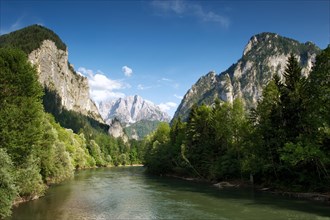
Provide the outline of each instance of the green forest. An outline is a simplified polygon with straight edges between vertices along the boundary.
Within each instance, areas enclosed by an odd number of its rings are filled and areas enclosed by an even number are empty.
[[[38,81],[36,69],[30,64],[25,53],[19,49],[5,48],[0,48],[0,135],[0,219],[10,215],[12,204],[22,201],[36,198],[42,196],[49,185],[60,182],[73,176],[75,169],[93,168],[103,166],[113,166],[141,163],[143,154],[137,142],[126,143],[120,138],[116,139],[107,134],[108,126],[78,113],[62,108],[60,98],[55,91],[42,87]]]
[[[188,119],[185,123],[179,118],[172,121],[171,126],[167,124],[161,124],[158,129],[144,140],[145,150],[145,165],[148,171],[155,174],[164,174],[198,178],[209,181],[236,180],[248,180],[253,176],[254,183],[266,187],[272,187],[273,189],[303,192],[330,192],[330,187],[330,46],[316,57],[316,61],[308,78],[302,77],[301,68],[295,56],[291,54],[287,61],[287,65],[282,79],[277,75],[264,87],[262,98],[258,101],[257,108],[246,110],[242,99],[235,99],[232,104],[216,100],[212,106],[202,105],[194,105],[190,112]]]

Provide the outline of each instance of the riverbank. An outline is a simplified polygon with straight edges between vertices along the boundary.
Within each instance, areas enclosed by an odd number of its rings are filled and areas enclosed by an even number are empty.
[[[43,197],[44,195],[44,194],[42,195],[24,196],[18,196],[14,201],[12,205],[14,207],[16,207],[23,203],[25,203],[31,201],[36,200]],[[122,167],[142,167],[145,165],[141,164],[130,164],[126,165],[116,165],[118,166],[112,165],[107,166],[104,168]],[[46,194],[48,189],[53,185],[59,184],[64,181],[69,179],[66,179],[58,183],[53,183],[50,181],[47,183],[45,183],[45,191],[44,193]],[[100,167],[94,166],[96,167],[91,167],[77,168],[73,171],[75,172],[85,170],[94,169],[103,168],[105,167]],[[71,178],[73,178],[72,176]]]
[[[309,192],[293,192],[274,189],[264,187],[259,185],[253,184],[251,182],[242,180],[232,180],[217,182],[204,179],[188,177],[186,177],[175,175],[168,174],[164,176],[166,176],[179,179],[186,180],[184,181],[202,182],[210,184],[215,187],[221,190],[221,189],[230,188],[252,188],[257,191],[260,192],[275,195],[284,197],[288,198],[292,198],[306,200],[319,202],[329,204],[330,206],[330,192],[325,193]]]

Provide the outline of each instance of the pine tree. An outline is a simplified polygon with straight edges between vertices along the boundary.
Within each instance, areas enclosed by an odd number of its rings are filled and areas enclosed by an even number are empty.
[[[303,131],[304,127],[303,122],[303,118],[305,113],[304,98],[303,96],[305,87],[305,78],[302,77],[301,70],[302,70],[295,56],[291,53],[288,59],[287,65],[284,74],[284,81],[283,85],[280,89],[282,120],[283,126],[285,130],[286,136],[287,141],[294,141]]]

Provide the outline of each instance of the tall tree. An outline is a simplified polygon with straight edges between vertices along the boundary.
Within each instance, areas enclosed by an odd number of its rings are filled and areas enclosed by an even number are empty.
[[[213,130],[211,124],[211,117],[212,109],[204,104],[202,106],[196,107],[192,109],[188,120],[187,126],[186,151],[186,156],[190,162],[198,172],[201,176],[208,177],[210,168],[212,162],[213,154],[212,155],[213,147],[213,139],[214,135]]]
[[[303,122],[303,118],[305,113],[304,98],[303,93],[304,95],[305,83],[306,81],[301,72],[301,68],[296,57],[291,53],[288,59],[287,65],[284,74],[284,83],[280,90],[281,105],[282,109],[282,120],[283,126],[286,132],[286,139],[289,141],[295,141],[299,134],[303,132],[304,127]]]
[[[254,139],[250,142],[254,143],[250,153],[250,166],[252,169],[252,173],[256,173],[257,177],[256,181],[265,181],[257,178],[263,176],[269,178],[269,181],[273,181],[273,179],[278,179],[278,175],[277,173],[280,161],[280,157],[279,152],[283,144],[285,132],[282,125],[280,93],[279,88],[281,86],[277,77],[270,81],[263,91],[262,98],[258,103],[256,108],[253,112],[252,116],[254,127],[254,134],[250,137]]]
[[[14,49],[6,49],[2,48],[0,51],[0,106],[0,138],[1,148],[6,148],[14,163],[17,164],[23,163],[28,156],[38,144],[41,139],[42,132],[42,120],[43,108],[41,103],[42,89],[37,79],[36,71],[27,60],[27,56],[21,51]]]

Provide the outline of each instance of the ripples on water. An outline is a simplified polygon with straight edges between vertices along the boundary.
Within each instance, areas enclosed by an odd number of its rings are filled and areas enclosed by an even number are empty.
[[[74,179],[50,188],[45,197],[21,205],[14,209],[12,219],[50,220],[57,219],[77,220],[84,219],[95,219],[99,220],[106,219],[330,219],[330,206],[306,201],[287,199],[266,194],[256,193],[251,190],[232,189],[228,190],[220,190],[208,184],[195,183],[166,177],[154,177],[145,175],[143,167],[122,167],[118,168],[106,168],[78,171]]]

